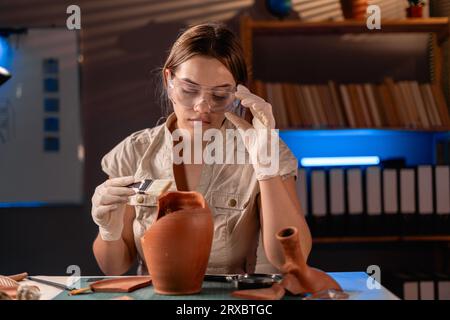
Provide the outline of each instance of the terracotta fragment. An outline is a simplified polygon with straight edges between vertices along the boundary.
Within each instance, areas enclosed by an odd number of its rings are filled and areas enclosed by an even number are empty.
[[[242,290],[233,291],[232,296],[245,299],[264,300],[279,300],[285,295],[285,291],[284,287],[280,284],[275,283],[269,288],[256,289]]]
[[[113,279],[109,279],[97,281],[90,284],[90,289],[94,292],[131,292],[144,287],[150,286],[152,281],[150,276],[133,276],[132,277],[128,277]]]
[[[0,275],[0,291],[12,298],[10,299],[15,299],[17,294],[17,290],[19,286],[19,283],[9,277]]]
[[[134,298],[127,296],[121,296],[113,298],[110,300],[135,300]]]
[[[4,276],[0,275],[0,292],[2,292],[3,296],[7,295],[10,299],[31,300],[35,300],[39,299],[40,294],[38,286],[34,286],[24,285],[20,286],[20,283],[16,281],[20,281],[24,279],[29,275],[26,273],[19,274],[10,276]]]
[[[7,276],[10,278],[14,280],[19,282],[27,278],[28,277],[28,273],[25,272],[23,273]]]
[[[99,292],[111,292],[109,293],[121,292],[125,293],[134,291],[141,288],[146,287],[151,285],[152,281],[150,276],[131,276],[129,277],[125,277],[114,279],[107,279],[98,281],[91,283],[88,287],[72,290],[70,291],[69,295],[77,295],[86,293]]]

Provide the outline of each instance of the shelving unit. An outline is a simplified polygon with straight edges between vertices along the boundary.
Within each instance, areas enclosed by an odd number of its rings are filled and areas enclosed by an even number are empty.
[[[365,21],[357,20],[346,20],[334,22],[305,22],[298,20],[277,21],[267,20],[254,20],[248,16],[242,16],[241,21],[241,41],[246,59],[250,70],[254,71],[254,54],[253,49],[255,37],[259,35],[300,35],[304,36],[331,35],[358,34],[373,35],[401,33],[427,33],[431,34],[432,58],[431,86],[448,93],[450,90],[443,90],[449,83],[444,83],[443,70],[445,65],[443,47],[450,35],[450,24],[448,18],[409,19],[381,21],[381,30],[368,30]],[[378,127],[371,125],[361,125],[361,121],[353,125],[352,128],[382,128],[395,130],[440,131],[450,131],[450,126],[444,118],[440,118],[443,124],[431,123],[422,127],[413,123],[408,123],[408,118],[402,117],[399,121],[400,126],[396,126],[395,122]],[[402,112],[410,115],[421,111],[417,105],[412,104]],[[252,90],[257,92],[257,85],[251,71],[250,76],[250,86]],[[290,126],[281,123],[281,128],[294,129],[298,125]],[[324,122],[320,122],[327,129],[341,129],[347,127],[327,127]],[[368,105],[361,109],[355,108],[361,112],[373,112],[368,110]],[[385,104],[382,108],[389,110],[389,105]],[[280,110],[290,109],[293,113],[292,108],[285,107]],[[446,97],[447,103],[450,103],[450,97]],[[358,103],[352,98],[351,104]],[[357,116],[361,119],[361,113]],[[380,110],[377,112],[385,112]]]
[[[356,237],[321,237],[313,239],[313,243],[322,244],[345,243],[371,243],[394,242],[450,242],[450,235],[433,235],[431,236],[378,236]]]
[[[437,81],[442,81],[442,68],[443,62],[442,45],[450,34],[450,25],[449,18],[406,19],[402,20],[390,20],[381,22],[382,30],[369,30],[366,25],[365,21],[357,20],[346,20],[334,22],[306,22],[294,20],[283,21],[261,20],[254,20],[248,16],[242,16],[241,20],[240,31],[241,41],[247,63],[252,67],[253,59],[253,38],[255,34],[272,34],[283,33],[313,35],[324,34],[337,34],[360,33],[369,34],[392,33],[432,33],[433,37],[433,45],[435,64],[435,72]]]
[[[444,47],[450,36],[450,23],[449,18],[438,18],[391,20],[381,21],[381,30],[368,30],[365,21],[357,20],[347,20],[332,22],[307,22],[296,20],[279,21],[275,20],[254,20],[248,16],[241,16],[240,33],[241,41],[246,59],[250,70],[253,71],[254,61],[254,37],[261,35],[299,35],[306,36],[329,35],[362,34],[370,35],[412,33],[427,33],[431,34],[433,76],[430,81],[441,89],[450,84],[444,82],[443,74],[446,61],[443,53]],[[433,235],[416,235],[362,236],[344,236],[340,237],[330,236],[314,237],[313,242],[317,244],[356,243],[376,243],[423,242],[450,242],[450,235],[444,234],[435,234]],[[404,127],[386,127],[348,128],[356,133],[360,130],[373,129],[381,129],[421,132],[431,131],[437,134],[449,132],[450,127],[445,126],[437,127],[430,129],[419,128],[415,129]],[[250,90],[255,90],[255,82],[254,75],[250,72]],[[286,134],[295,134],[294,130],[285,130]],[[336,135],[339,134],[339,130],[344,128],[336,128]],[[446,101],[450,101],[449,96]],[[329,128],[331,132],[334,128]]]

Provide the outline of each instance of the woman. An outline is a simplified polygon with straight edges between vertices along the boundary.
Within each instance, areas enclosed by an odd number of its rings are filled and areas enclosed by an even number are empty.
[[[195,129],[217,129],[221,132],[230,129],[241,129],[240,134],[249,129],[273,129],[275,124],[271,105],[252,93],[244,86],[247,81],[247,70],[242,50],[235,35],[224,26],[217,24],[202,24],[187,29],[175,42],[162,70],[163,86],[173,111],[162,125],[132,133],[102,158],[102,168],[110,178],[97,187],[92,199],[92,216],[99,229],[99,234],[93,245],[94,254],[101,269],[106,275],[120,275],[128,271],[138,257],[140,264],[137,272],[144,275],[146,271],[140,240],[145,231],[154,221],[156,214],[156,202],[148,197],[141,206],[133,200],[135,192],[125,186],[142,179],[169,179],[174,181],[172,190],[201,192],[213,212],[214,226],[214,235],[207,273],[250,273],[267,271],[264,267],[267,260],[276,268],[280,267],[284,260],[281,248],[274,235],[285,226],[298,227],[305,258],[310,253],[311,237],[296,194],[295,181],[297,170],[297,160],[283,142],[279,140],[279,162],[277,171],[269,173],[257,161],[250,164],[207,164],[203,161],[175,163],[173,159],[173,150],[175,143],[173,136],[175,130],[186,130],[188,139],[194,140]],[[239,99],[242,106],[253,114],[252,125],[229,110],[235,105],[235,99]],[[250,156],[254,156],[258,149],[246,139],[245,151]],[[208,144],[202,143],[203,150]]]

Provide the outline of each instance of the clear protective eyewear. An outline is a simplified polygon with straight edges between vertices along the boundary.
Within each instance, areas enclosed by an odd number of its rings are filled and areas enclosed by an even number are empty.
[[[203,101],[206,101],[211,112],[224,112],[229,111],[236,107],[239,103],[239,100],[235,97],[236,87],[222,88],[194,84],[178,78],[174,74],[173,78],[168,80],[168,92],[170,97],[177,100],[181,105],[188,109],[192,109]]]

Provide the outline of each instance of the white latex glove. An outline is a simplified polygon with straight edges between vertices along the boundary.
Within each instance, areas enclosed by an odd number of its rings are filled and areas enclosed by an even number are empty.
[[[225,117],[235,125],[239,131],[244,141],[245,146],[250,156],[258,180],[264,180],[278,175],[279,159],[278,149],[273,150],[268,146],[274,139],[278,139],[278,134],[275,130],[275,120],[272,111],[272,106],[262,98],[252,93],[244,85],[238,85],[237,90],[235,94],[236,98],[240,99],[242,105],[250,110],[253,116],[252,125],[242,118],[230,112],[225,112]],[[265,165],[260,162],[257,154],[266,154],[265,148],[269,148],[274,156],[273,160],[277,162],[270,165]],[[248,129],[255,129],[256,134],[250,135],[246,133]],[[278,147],[278,140],[276,140],[277,144]]]
[[[255,129],[264,129],[262,128],[275,129],[275,121],[272,110],[272,105],[260,97],[250,92],[249,89],[242,85],[238,85],[237,90],[235,94],[236,98],[241,100],[241,104],[245,107],[250,109],[251,113],[253,114],[253,118],[252,122]]]
[[[135,191],[131,188],[125,187],[135,181],[133,176],[127,176],[125,177],[121,177],[109,179],[97,187],[92,198],[92,208],[91,212],[93,220],[99,227],[99,232],[102,239],[106,241],[115,241],[121,238],[123,227],[123,222],[126,205],[129,196],[135,194]]]

